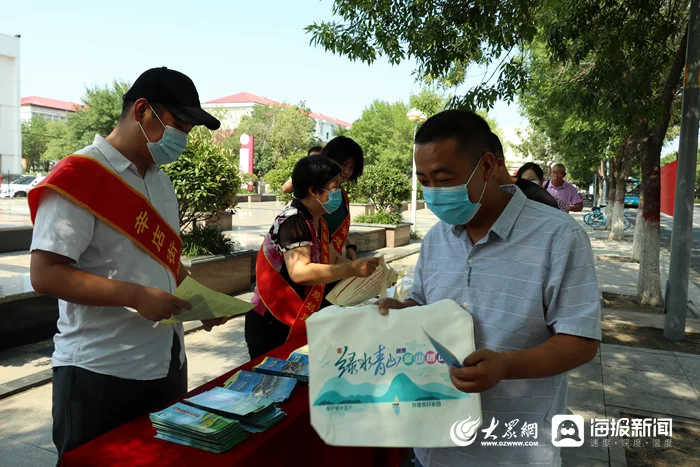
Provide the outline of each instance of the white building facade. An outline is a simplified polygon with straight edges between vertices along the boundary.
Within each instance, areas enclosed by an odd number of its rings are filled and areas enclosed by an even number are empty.
[[[21,137],[19,71],[20,37],[0,34],[0,174],[18,174],[22,172],[21,156],[22,152],[21,143]]]
[[[221,120],[222,124],[221,129],[230,131],[235,130],[240,123],[241,118],[245,115],[251,115],[255,106],[285,106],[283,103],[249,93],[243,92],[202,103],[202,107],[210,110],[221,109],[224,115],[217,115]],[[315,121],[315,137],[321,141],[326,142],[333,138],[337,134],[339,127],[350,128],[351,123],[318,113],[311,112],[308,116]]]

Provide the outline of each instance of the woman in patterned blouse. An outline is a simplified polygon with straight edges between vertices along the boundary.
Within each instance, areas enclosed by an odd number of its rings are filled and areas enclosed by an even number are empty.
[[[305,308],[308,304],[307,297],[314,286],[321,286],[350,277],[366,277],[372,274],[378,265],[378,258],[365,258],[351,261],[339,254],[330,246],[328,230],[323,215],[335,211],[342,201],[339,190],[341,182],[341,168],[334,161],[322,156],[310,156],[302,159],[297,163],[292,174],[294,199],[276,218],[262,245],[257,261],[257,283],[252,302],[257,306],[246,315],[245,336],[251,359],[263,354],[283,344],[290,334],[290,329],[299,316],[304,316],[306,308],[296,309],[303,300]],[[324,299],[330,288],[324,287],[320,304],[320,309],[329,304]],[[319,310],[317,306],[309,308],[309,314]],[[321,260],[326,249],[327,265]]]

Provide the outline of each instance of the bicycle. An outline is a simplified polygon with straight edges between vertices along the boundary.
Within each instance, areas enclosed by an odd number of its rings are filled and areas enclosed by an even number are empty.
[[[607,218],[602,208],[606,207],[606,205],[600,205],[602,206],[593,207],[592,212],[585,215],[583,219],[585,223],[595,229],[599,229],[605,227],[607,222]],[[631,221],[627,214],[626,210],[623,210],[624,222],[624,229],[627,230],[631,228]]]

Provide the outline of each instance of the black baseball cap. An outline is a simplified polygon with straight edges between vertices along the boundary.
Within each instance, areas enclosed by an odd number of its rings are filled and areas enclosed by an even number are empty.
[[[211,130],[217,130],[220,126],[220,121],[201,108],[198,92],[192,80],[183,73],[163,67],[148,69],[138,77],[124,97],[124,101],[135,101],[141,98],[147,99],[150,103],[160,104],[164,106],[179,120],[192,125],[202,125]]]

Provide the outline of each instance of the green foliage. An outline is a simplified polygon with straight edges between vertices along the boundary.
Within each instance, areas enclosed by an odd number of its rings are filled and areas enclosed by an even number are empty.
[[[206,255],[218,255],[231,253],[237,244],[215,227],[211,226],[207,226],[201,227],[197,226],[190,231],[181,234],[182,244],[182,256],[192,257]]]
[[[413,229],[410,234],[410,238],[413,240],[421,240],[423,239],[423,235],[419,230],[415,229]]]
[[[68,122],[64,121],[48,121],[47,132],[48,142],[46,150],[42,156],[41,159],[45,168],[51,162],[58,161],[69,155],[74,153],[81,148],[76,141],[70,137]]]
[[[399,168],[406,173],[411,172],[412,145],[414,130],[414,124],[410,122],[406,116],[409,109],[405,103],[401,102],[390,103],[382,100],[375,100],[369,107],[365,108],[360,119],[356,120],[353,124],[350,135],[363,149],[366,165],[382,162]]]
[[[96,133],[106,137],[115,127],[120,119],[123,103],[123,97],[130,87],[130,83],[122,80],[114,80],[111,86],[104,86],[96,85],[90,88],[86,88],[86,92],[82,99],[83,106],[68,116],[69,137],[73,139],[72,145],[77,148],[81,148],[91,144]]]
[[[411,0],[381,0],[359,2],[355,0],[335,0],[333,10],[336,20],[312,24],[305,29],[312,35],[311,43],[334,53],[369,64],[384,56],[393,65],[407,60],[415,61],[417,65],[415,72],[419,78],[448,87],[455,87],[464,82],[468,65],[474,64],[495,70],[490,77],[453,100],[453,104],[473,108],[491,108],[498,97],[511,101],[526,81],[526,71],[516,51],[523,48],[535,36],[540,19],[536,13],[541,10],[549,11],[543,8],[544,1],[516,0],[485,0],[477,2],[466,2],[462,0],[449,0],[436,3]]]
[[[30,121],[22,123],[22,155],[27,159],[29,171],[41,170],[41,158],[47,148],[48,141],[47,128],[47,120],[35,114]]]
[[[415,108],[425,113],[427,117],[434,115],[445,109],[448,101],[443,93],[433,87],[423,87],[418,94],[411,94],[409,101],[409,108]]]
[[[408,175],[412,172],[412,158],[415,124],[409,121],[406,115],[410,108],[416,108],[424,113],[429,117],[443,110],[447,104],[447,100],[442,93],[432,87],[425,87],[417,94],[411,94],[408,105],[402,102],[391,103],[377,99],[369,106],[365,108],[360,119],[356,120],[346,135],[357,141],[363,149],[366,165],[377,163],[386,163],[398,168]],[[493,131],[502,138],[502,134],[496,122],[484,112],[478,112],[486,118]]]
[[[304,156],[308,148],[318,143],[313,136],[315,122],[308,116],[308,110],[300,106],[255,106],[251,115],[243,116],[233,136],[229,138],[225,145],[233,150],[236,155],[240,149],[240,134],[248,134],[255,138],[254,152],[255,171],[264,175],[277,166],[286,158],[297,151],[304,151]]]
[[[534,129],[527,141],[521,146],[521,152],[532,154],[536,161],[560,161],[566,163],[570,179],[586,186],[590,182],[602,159],[609,159],[616,175],[623,176],[624,161],[649,161],[642,164],[633,163],[631,173],[642,172],[642,178],[650,177],[657,169],[662,143],[673,136],[679,116],[679,84],[685,47],[683,41],[687,19],[687,4],[672,2],[635,2],[633,7],[621,0],[601,3],[593,0],[583,0],[575,2],[555,2],[542,23],[537,38],[528,45],[525,63],[529,71],[529,83],[519,102]],[[644,185],[654,191],[647,194],[645,210],[658,205],[658,186]]]
[[[386,163],[381,163],[373,165],[366,166],[363,176],[359,178],[355,187],[352,187],[352,196],[366,198],[373,205],[378,213],[398,213],[400,220],[401,207],[402,203],[410,199],[412,190],[411,181],[402,171],[391,165]]]
[[[198,127],[190,133],[187,146],[181,157],[171,164],[162,168],[170,178],[175,189],[179,203],[180,213],[180,227],[183,231],[201,221],[214,220],[221,216],[225,211],[235,208],[237,195],[241,186],[241,180],[238,168],[230,162],[231,158],[230,150],[214,143],[212,139],[214,133],[204,128]]]
[[[282,185],[289,179],[290,179],[294,168],[297,162],[304,157],[306,157],[306,151],[298,151],[281,160],[274,169],[270,170],[264,177],[265,182],[270,185],[273,191],[279,192],[278,199],[286,202],[294,197],[290,194],[288,195],[281,192]]]
[[[677,160],[678,154],[678,152],[674,152],[661,157],[660,162],[660,166],[664,166],[672,162]]]
[[[241,180],[243,184],[254,184],[258,182],[258,178],[254,173],[246,172],[241,172],[240,174]]]
[[[355,221],[357,223],[379,224],[388,225],[396,225],[402,223],[402,217],[400,212],[379,212],[373,215],[363,214],[356,216]]]
[[[106,137],[114,128],[120,119],[122,108],[123,96],[130,86],[127,82],[116,80],[109,86],[101,86],[97,85],[86,89],[86,93],[82,99],[83,104],[75,113],[70,113],[65,121],[47,121],[36,114],[31,121],[22,124],[23,149],[23,156],[27,158],[30,170],[48,170],[50,162],[57,161],[92,143],[96,133]]]

